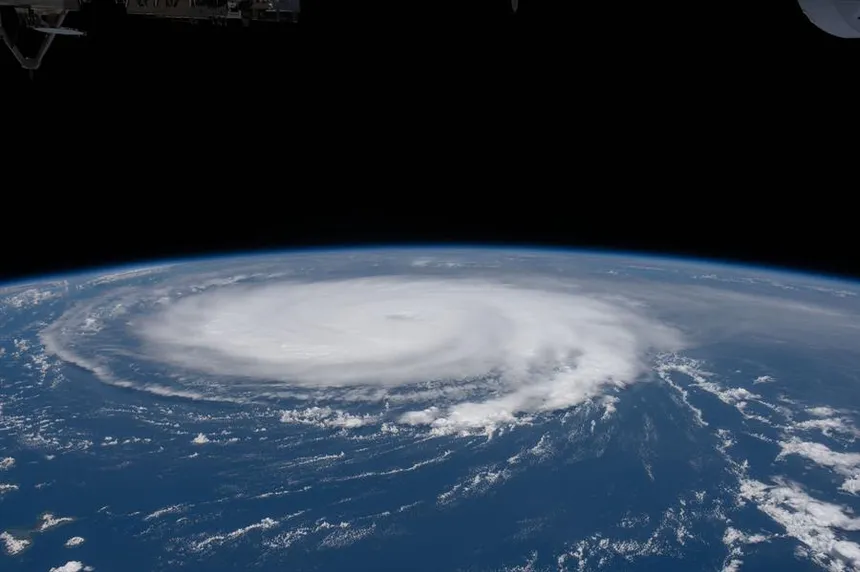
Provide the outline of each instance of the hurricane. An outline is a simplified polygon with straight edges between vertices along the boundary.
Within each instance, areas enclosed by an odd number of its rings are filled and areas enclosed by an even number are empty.
[[[411,425],[427,425],[440,432],[488,431],[531,414],[560,410],[634,383],[648,368],[648,355],[682,348],[681,332],[648,316],[622,299],[602,299],[599,295],[512,284],[501,281],[383,276],[310,282],[286,281],[248,285],[230,284],[193,293],[159,299],[157,310],[129,322],[126,307],[111,299],[107,307],[124,330],[140,342],[134,357],[204,376],[212,385],[173,383],[173,391],[241,399],[304,395],[315,400],[334,401],[364,395],[363,401],[414,403],[447,403],[399,412],[391,421]],[[53,348],[110,380],[146,390],[149,386],[116,380],[106,360],[91,364],[75,334],[75,344],[63,344],[61,332],[95,331],[91,308],[86,313],[70,313],[44,335]],[[138,305],[145,292],[136,292]]]
[[[855,386],[860,363],[860,288],[855,283],[701,262],[597,254],[487,249],[410,249],[406,248],[275,254],[160,263],[152,266],[85,273],[0,289],[0,569],[14,571],[65,569],[126,570],[312,570],[539,572],[623,570],[860,570],[856,512],[860,509],[860,400]]]

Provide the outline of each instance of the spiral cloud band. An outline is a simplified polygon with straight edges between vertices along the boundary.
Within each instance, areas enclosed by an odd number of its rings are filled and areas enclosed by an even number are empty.
[[[485,383],[487,391],[477,400],[474,395],[443,407],[431,406],[401,414],[400,423],[428,425],[452,431],[473,429],[515,420],[518,415],[563,409],[598,395],[605,389],[631,384],[642,373],[647,352],[677,350],[682,344],[680,333],[635,311],[634,306],[589,295],[486,281],[393,276],[304,283],[283,283],[225,287],[181,298],[136,325],[147,354],[159,361],[210,374],[265,381],[265,385],[316,390],[362,386],[390,390],[438,380],[456,381],[471,387]]]

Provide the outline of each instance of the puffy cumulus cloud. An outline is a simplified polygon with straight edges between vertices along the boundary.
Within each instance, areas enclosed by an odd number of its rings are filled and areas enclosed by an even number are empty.
[[[818,418],[796,423],[788,429],[806,431],[815,430],[819,430],[826,436],[830,437],[835,433],[850,435],[857,437],[860,436],[860,431],[851,425],[849,421],[844,418]]]
[[[567,408],[613,387],[621,387],[636,380],[646,367],[645,358],[649,351],[673,351],[683,346],[679,332],[642,314],[638,307],[617,296],[611,298],[482,280],[399,277],[391,276],[345,280],[228,287],[180,298],[137,324],[147,355],[160,361],[202,372],[237,378],[236,385],[268,379],[261,392],[276,388],[297,387],[316,391],[357,386],[389,390],[427,381],[458,380],[468,384],[485,378],[494,380],[489,396],[469,398],[444,408],[433,408],[404,414],[400,421],[411,424],[430,424],[441,431],[450,432],[511,422],[520,415]]]
[[[356,428],[368,425],[374,424],[378,421],[378,417],[369,414],[361,415],[352,414],[338,410],[334,410],[329,407],[312,407],[301,410],[288,410],[282,411],[281,417],[281,421],[285,423],[298,423],[312,425],[328,428]]]
[[[6,554],[12,556],[19,554],[28,548],[31,544],[30,540],[23,538],[17,538],[5,531],[0,534],[0,542]]]
[[[90,572],[94,570],[93,567],[84,565],[81,561],[69,561],[63,565],[58,567],[54,567],[50,568],[50,572]]]
[[[818,417],[830,417],[838,414],[838,411],[829,407],[822,406],[805,409],[811,415]]]
[[[840,488],[853,494],[857,494],[860,489],[860,453],[845,453],[832,450],[825,445],[815,442],[807,442],[793,437],[790,441],[780,442],[781,451],[777,457],[778,460],[788,455],[796,455],[806,458],[819,465],[829,468],[840,475],[848,478]]]
[[[799,540],[809,549],[811,558],[825,568],[837,572],[860,569],[860,545],[843,535],[840,531],[860,531],[860,520],[852,515],[848,509],[813,498],[796,483],[778,479],[771,485],[750,479],[743,479],[740,488],[740,498],[756,503],[757,508],[785,528],[786,534]]]

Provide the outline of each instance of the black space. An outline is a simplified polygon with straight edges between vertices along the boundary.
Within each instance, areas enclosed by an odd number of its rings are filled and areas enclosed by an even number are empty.
[[[364,206],[350,200],[349,205],[288,195],[281,208],[266,208],[262,193],[244,193],[247,203],[214,204],[203,201],[172,205],[165,195],[137,196],[126,210],[104,209],[97,200],[67,200],[62,207],[32,215],[20,209],[24,222],[19,233],[3,227],[4,278],[62,272],[69,269],[235,251],[297,247],[378,244],[505,244],[592,247],[675,254],[787,266],[823,272],[860,276],[852,217],[832,210],[787,209],[771,210],[767,207],[747,207],[737,196],[720,205],[706,202],[697,208],[694,197],[676,203],[654,195],[624,205],[609,196],[593,198],[602,191],[590,191],[583,197],[548,190],[537,192],[519,191],[507,204],[482,191],[457,199],[454,195],[411,194],[407,191],[371,199]]]
[[[683,2],[633,3],[521,0],[519,15],[512,17],[504,0],[459,0],[455,2],[308,0],[305,19],[299,25],[255,23],[245,30],[121,16],[85,38],[60,38],[32,80],[1,50],[0,70],[7,99],[3,113],[5,154],[0,241],[4,249],[0,282],[88,267],[219,252],[314,246],[404,243],[486,243],[608,248],[736,260],[860,277],[853,198],[856,181],[856,103],[860,42],[832,38],[808,23],[793,0],[734,3]],[[807,152],[830,144],[842,150],[819,165]],[[74,14],[66,25],[93,26],[89,13]],[[834,109],[842,126],[820,118]]]

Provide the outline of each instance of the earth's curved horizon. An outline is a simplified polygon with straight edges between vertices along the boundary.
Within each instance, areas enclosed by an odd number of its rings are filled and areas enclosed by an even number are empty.
[[[0,286],[0,551],[4,570],[248,570],[609,570],[860,570],[860,460],[857,375],[860,370],[860,284],[834,277],[672,257],[541,248],[410,247],[323,249],[172,260],[75,273]]]
[[[612,258],[704,266],[740,271],[744,270],[755,273],[777,275],[843,284],[860,285],[860,277],[822,269],[807,269],[769,262],[647,250],[618,249],[602,247],[578,247],[537,244],[501,243],[466,243],[417,243],[397,244],[373,243],[341,246],[329,245],[274,248],[258,250],[238,250],[222,252],[201,252],[187,255],[153,256],[138,258],[132,262],[87,264],[63,271],[33,272],[0,280],[0,289],[16,288],[66,279],[141,271],[151,268],[185,264],[238,261],[279,257],[340,254],[351,254],[389,252],[432,252],[437,254],[465,252],[470,251],[596,257],[608,259]]]

